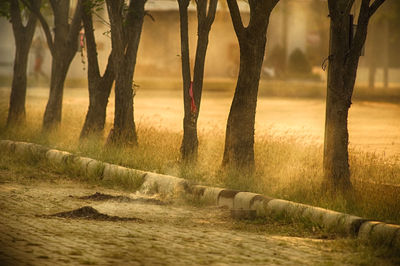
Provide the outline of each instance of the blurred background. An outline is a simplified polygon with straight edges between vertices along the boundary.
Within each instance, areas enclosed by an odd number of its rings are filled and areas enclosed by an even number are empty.
[[[272,14],[268,31],[268,39],[262,75],[263,80],[325,82],[326,72],[321,67],[328,55],[329,39],[329,23],[327,3],[325,0],[281,0]],[[178,6],[176,0],[149,0],[146,5],[149,15],[145,19],[135,74],[135,80],[144,80],[148,78],[173,79],[180,79],[180,42]],[[357,86],[367,87],[370,89],[383,87],[387,89],[400,87],[400,54],[398,50],[400,46],[400,1],[388,0],[371,20],[364,54],[361,58],[357,79]],[[206,64],[205,79],[235,79],[238,71],[239,56],[237,39],[234,33],[228,9],[224,1],[220,2],[211,32]],[[50,74],[51,58],[42,29],[38,26],[31,51],[28,71],[31,76],[30,85],[45,85]],[[13,66],[14,51],[15,47],[13,38],[11,24],[4,18],[0,18],[0,29],[3,38],[0,47],[0,73],[2,85],[10,84]],[[110,50],[110,43],[107,11],[103,9],[96,12],[94,17],[98,50],[103,68]],[[79,51],[69,70],[67,86],[85,86],[87,66],[83,64],[85,53],[83,50],[83,57]],[[189,18],[190,41],[192,58],[194,58],[197,27],[195,5],[191,3]],[[248,5],[244,2],[239,2],[245,24],[249,11]],[[43,58],[41,69],[35,69],[35,61],[38,56]],[[75,1],[71,1],[71,7],[75,6]],[[51,17],[47,19],[51,24]]]
[[[327,0],[280,0],[271,16],[267,36],[267,44],[259,89],[259,95],[256,118],[256,138],[270,134],[287,137],[294,136],[301,142],[323,144],[324,129],[327,62],[329,51],[329,22]],[[363,55],[360,60],[352,105],[349,116],[350,148],[390,155],[400,154],[400,104],[400,14],[400,0],[387,0],[372,18]],[[182,131],[183,109],[180,46],[180,36],[178,4],[176,0],[148,0],[145,8],[149,15],[145,17],[134,77],[135,89],[135,119],[140,127],[150,127],[178,133]],[[199,123],[199,131],[211,131],[223,136],[236,82],[239,66],[239,50],[226,1],[221,0],[218,5],[216,17],[210,33],[210,39],[206,58],[204,88]],[[28,120],[37,120],[39,126],[48,96],[51,64],[51,57],[43,31],[38,25],[29,57],[27,105]],[[69,126],[76,125],[76,132],[80,131],[88,104],[86,49],[79,49],[69,69],[65,87],[63,121],[74,121]],[[15,46],[11,25],[5,18],[0,18],[0,28],[2,39],[0,43],[0,108],[5,111],[0,114],[5,121],[10,93]],[[103,71],[111,48],[110,29],[108,22],[107,11],[104,7],[93,14],[100,66]],[[192,70],[197,38],[196,6],[192,2],[189,8],[189,23],[191,66]],[[107,111],[106,132],[112,127],[114,111],[114,93],[111,94]],[[249,7],[245,1],[238,1],[244,24],[248,23]],[[362,0],[356,0],[352,14],[360,4]],[[47,21],[52,24],[51,12],[47,12]],[[71,0],[71,13],[76,4],[76,0]]]

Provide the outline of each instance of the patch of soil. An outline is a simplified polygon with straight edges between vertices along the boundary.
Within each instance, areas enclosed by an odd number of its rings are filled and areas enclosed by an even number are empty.
[[[90,220],[109,221],[143,221],[142,219],[133,217],[129,217],[109,216],[109,215],[98,212],[97,210],[90,206],[85,206],[78,209],[72,211],[62,212],[50,215],[44,215],[47,217],[57,217],[71,219],[86,219]]]
[[[78,199],[88,200],[99,201],[105,201],[109,200],[121,202],[136,202],[149,204],[162,205],[166,205],[167,203],[157,199],[147,198],[132,198],[125,196],[115,196],[98,192],[95,192],[97,193],[87,196],[78,197]]]

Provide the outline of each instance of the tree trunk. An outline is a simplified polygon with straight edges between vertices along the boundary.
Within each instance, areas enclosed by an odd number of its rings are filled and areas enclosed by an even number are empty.
[[[226,128],[225,147],[223,159],[223,166],[229,166],[237,169],[254,170],[254,129],[255,117],[258,89],[261,70],[266,41],[265,35],[261,35],[259,40],[253,45],[246,42],[240,42],[240,65],[239,74],[234,96],[229,115]]]
[[[88,110],[82,130],[80,136],[81,139],[93,134],[93,135],[100,134],[104,129],[106,117],[106,111],[109,97],[114,79],[114,75],[105,75],[101,78],[89,78],[89,106]]]
[[[338,19],[331,18],[330,57],[328,75],[328,81],[326,103],[325,138],[324,145],[324,164],[325,186],[330,189],[335,190],[344,190],[351,187],[349,166],[348,161],[348,113],[351,103],[351,94],[348,93],[354,88],[348,88],[344,76],[348,75],[346,67],[346,62],[347,58],[346,54],[350,48],[350,37],[351,21],[349,15],[344,15]]]
[[[15,52],[13,76],[10,99],[9,110],[7,120],[7,127],[10,127],[24,124],[25,120],[25,104],[27,84],[27,68],[28,56],[36,26],[37,19],[35,15],[31,13],[29,16],[26,26],[22,25],[22,19],[19,4],[17,0],[10,1],[10,14],[14,37],[16,50]],[[42,1],[36,1],[35,4],[39,6]]]
[[[134,91],[133,90],[133,79],[137,55],[145,12],[144,7],[146,0],[131,0],[129,4],[128,11],[125,20],[123,17],[122,10],[123,1],[119,1],[107,0],[107,6],[111,24],[113,56],[114,69],[115,73],[115,106],[114,125],[108,137],[107,143],[114,145],[137,145],[137,140],[136,129],[134,121],[133,104]]]
[[[344,192],[351,189],[350,174],[348,159],[348,115],[355,83],[359,59],[366,39],[369,20],[372,15],[376,10],[384,1],[376,0],[370,5],[370,0],[363,0],[361,4],[356,31],[354,37],[351,31],[353,22],[350,13],[351,7],[346,0],[328,0],[330,16],[330,42],[328,80],[327,89],[325,130],[324,151],[324,156],[323,165],[325,178],[323,186],[332,192]]]
[[[191,111],[191,99],[189,93],[190,86],[191,82],[190,63],[189,48],[188,25],[188,10],[189,0],[178,0],[180,17],[181,56],[183,87],[184,114],[183,125],[183,137],[181,147],[181,155],[183,160],[191,159],[192,157],[196,156],[195,151],[197,151],[198,142],[197,137],[197,123],[192,119],[193,115]]]
[[[64,56],[53,56],[51,73],[50,92],[48,101],[46,107],[43,120],[43,130],[47,131],[51,130],[58,126],[61,121],[62,113],[62,107],[64,84],[69,66],[72,60],[67,58]]]
[[[185,89],[186,98],[185,96],[186,101],[184,105],[185,116],[184,117],[184,131],[181,149],[182,155],[183,160],[197,160],[198,147],[197,124],[200,108],[203,84],[204,71],[205,59],[207,50],[208,42],[208,32],[199,32],[198,36],[196,54],[193,78],[193,86],[192,84],[194,102],[196,111],[192,113],[191,106],[191,99],[189,94],[189,90]]]
[[[38,17],[41,23],[46,36],[47,42],[52,55],[52,62],[50,88],[50,92],[43,119],[43,130],[48,131],[53,129],[61,123],[62,111],[62,105],[64,84],[69,67],[76,53],[78,46],[78,36],[81,26],[81,15],[82,5],[81,0],[78,1],[72,21],[70,23],[69,12],[70,8],[69,1],[57,1],[51,0],[50,3],[53,11],[54,21],[54,41],[51,32],[46,21],[38,9],[30,8]]]
[[[114,124],[113,128],[110,132],[108,143],[116,145],[137,145],[137,140],[136,129],[134,121],[133,104],[133,85],[132,74],[128,73],[124,67],[127,64],[122,64],[120,67],[115,69],[116,74],[115,87],[115,105]]]
[[[98,61],[97,51],[92,18],[92,11],[90,8],[90,0],[84,0],[83,3],[84,8],[82,14],[82,18],[85,30],[88,64],[88,80],[89,102],[89,107],[80,136],[81,139],[88,137],[90,135],[94,135],[102,133],[105,123],[108,100],[114,80],[114,69],[112,58],[112,51],[110,55],[104,74],[101,78]]]
[[[184,160],[197,161],[198,145],[197,124],[200,108],[203,84],[204,70],[206,56],[209,38],[209,33],[215,17],[217,2],[216,0],[211,0],[209,4],[208,14],[207,11],[207,1],[203,2],[197,2],[198,33],[197,46],[196,50],[192,89],[193,94],[194,108],[192,105],[192,101],[189,90],[190,86],[190,67],[189,54],[188,31],[187,5],[189,1],[185,3],[179,3],[180,7],[181,23],[181,38],[182,60],[183,91],[184,97],[184,117],[183,126],[184,130],[181,148],[182,159]]]
[[[30,47],[31,42],[24,44],[20,43],[16,48],[14,63],[14,70],[13,74],[12,87],[10,99],[9,111],[7,121],[7,126],[14,126],[23,124],[25,121],[25,103],[27,84],[27,64]]]
[[[254,127],[257,98],[261,69],[264,57],[266,42],[266,36],[270,15],[278,0],[249,0],[250,12],[250,18],[248,26],[244,27],[236,0],[228,0],[228,5],[235,32],[238,39],[240,50],[240,63],[238,80],[227,123],[225,141],[225,146],[222,164],[223,166],[243,171],[243,170],[253,172],[255,163],[254,160]]]

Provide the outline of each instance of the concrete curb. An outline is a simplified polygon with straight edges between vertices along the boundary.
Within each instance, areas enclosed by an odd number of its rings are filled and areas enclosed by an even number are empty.
[[[54,149],[48,149],[40,145],[24,142],[17,142],[6,140],[0,140],[0,150],[24,156],[34,156],[41,159],[45,159],[53,164],[68,166],[72,165],[76,167],[86,175],[107,181],[117,178],[131,178],[139,177],[143,179],[139,190],[145,193],[158,193],[166,195],[173,195],[183,193],[194,195],[206,203],[231,208],[233,213],[242,211],[255,211],[257,217],[271,216],[305,220],[319,226],[337,233],[352,236],[369,243],[384,245],[400,250],[400,225],[388,224],[376,221],[369,221],[360,217],[312,206],[279,199],[275,199],[259,194],[221,188],[197,185],[192,185],[187,180],[172,176],[132,169],[113,164],[105,163],[86,157],[79,157],[67,152]]]

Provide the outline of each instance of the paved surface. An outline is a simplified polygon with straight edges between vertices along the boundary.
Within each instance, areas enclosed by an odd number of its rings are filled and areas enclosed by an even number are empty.
[[[198,264],[231,265],[236,264],[251,265],[258,264],[263,265],[286,264],[292,265],[349,264],[369,263],[372,258],[359,249],[354,247],[354,240],[343,240],[315,239],[319,236],[300,237],[288,236],[302,234],[284,226],[277,231],[275,224],[242,222],[231,220],[228,210],[215,207],[195,207],[182,203],[163,205],[147,204],[135,202],[99,201],[82,200],[76,197],[91,195],[98,191],[114,195],[122,195],[134,198],[142,195],[126,193],[119,191],[95,187],[69,180],[55,180],[30,182],[29,178],[34,179],[35,175],[18,178],[19,174],[2,169],[0,175],[0,265],[74,265],[78,264],[123,265],[191,265]],[[115,222],[43,217],[42,215],[72,210],[83,206],[91,206],[103,213],[123,217],[135,217],[143,219],[143,222],[131,221]],[[389,262],[378,259],[378,262]],[[13,179],[8,178],[12,173]]]

